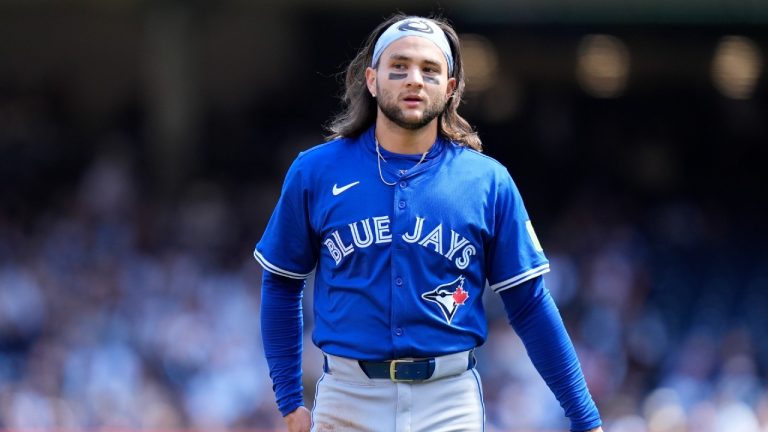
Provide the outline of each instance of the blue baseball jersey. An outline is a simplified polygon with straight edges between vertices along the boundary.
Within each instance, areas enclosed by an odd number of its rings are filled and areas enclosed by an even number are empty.
[[[487,336],[487,323],[481,297],[486,286],[499,293],[549,271],[549,265],[534,232],[521,197],[506,168],[492,158],[439,137],[423,162],[403,173],[395,163],[378,163],[373,127],[358,138],[339,138],[300,153],[288,171],[279,201],[253,256],[267,271],[291,278],[304,279],[314,270],[314,344],[329,354],[363,360],[438,356],[481,346]],[[396,184],[387,186],[379,176],[385,179]]]

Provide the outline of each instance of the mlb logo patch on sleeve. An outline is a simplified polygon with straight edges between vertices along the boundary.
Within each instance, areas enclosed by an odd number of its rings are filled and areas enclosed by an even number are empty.
[[[533,228],[532,224],[530,220],[526,220],[525,225],[530,238],[534,246],[537,251],[541,252],[544,250],[543,249],[541,245]]]

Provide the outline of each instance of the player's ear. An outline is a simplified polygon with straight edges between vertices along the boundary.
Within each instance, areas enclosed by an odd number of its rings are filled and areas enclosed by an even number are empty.
[[[369,93],[374,97],[376,97],[376,70],[370,67],[367,67],[365,73],[366,83]]]
[[[457,83],[456,77],[452,77],[448,79],[447,84],[446,93],[446,97],[451,97],[456,89]]]

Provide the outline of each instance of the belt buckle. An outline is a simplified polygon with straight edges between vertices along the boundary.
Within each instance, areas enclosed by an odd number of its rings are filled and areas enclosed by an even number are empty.
[[[412,363],[415,361],[411,359],[397,359],[395,360],[391,360],[389,370],[390,374],[390,380],[394,382],[411,382],[416,380],[410,379],[396,379],[396,365],[399,363]]]

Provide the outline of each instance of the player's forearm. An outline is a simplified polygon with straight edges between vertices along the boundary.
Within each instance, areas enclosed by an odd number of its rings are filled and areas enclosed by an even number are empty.
[[[538,277],[501,293],[510,322],[523,341],[533,364],[557,398],[571,422],[571,429],[575,431],[586,431],[598,427],[601,423],[599,414],[587,388],[581,368],[572,343],[566,331],[559,313],[548,291],[544,286],[542,277]]]
[[[284,416],[303,404],[303,393],[301,363],[303,329],[301,297],[302,293],[303,281],[285,278],[265,271],[262,281],[261,310],[261,325],[263,346],[269,368],[278,407]]]

